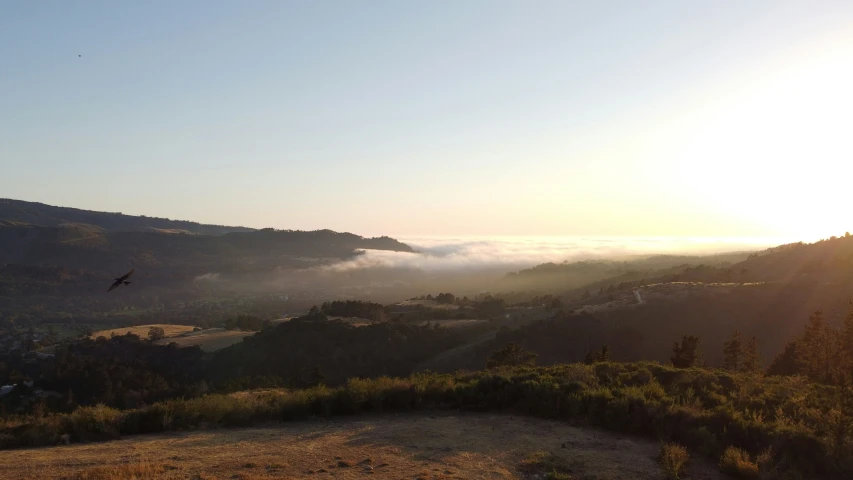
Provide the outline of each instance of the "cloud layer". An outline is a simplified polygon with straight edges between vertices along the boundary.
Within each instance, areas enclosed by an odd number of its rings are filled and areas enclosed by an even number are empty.
[[[409,253],[369,250],[355,259],[335,264],[325,268],[332,271],[344,271],[362,268],[411,268],[435,273],[460,269],[471,270],[501,270],[508,271],[548,262],[573,261],[596,258],[614,258],[647,254],[705,254],[737,251],[756,250],[784,243],[785,239],[761,238],[734,238],[730,239],[712,238],[657,238],[623,237],[498,237],[492,238],[435,237],[399,238],[419,252]]]

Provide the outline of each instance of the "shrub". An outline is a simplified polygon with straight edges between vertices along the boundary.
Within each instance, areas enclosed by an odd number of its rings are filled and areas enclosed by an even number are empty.
[[[755,479],[759,477],[759,468],[757,463],[752,461],[748,453],[738,448],[729,446],[724,452],[719,463],[720,468],[723,472],[740,479]]]
[[[544,451],[538,451],[532,453],[522,460],[518,468],[521,472],[539,476],[545,473],[545,478],[559,480],[569,478],[566,474],[569,470],[567,463],[561,458],[550,452]]]
[[[670,480],[678,480],[684,466],[689,459],[689,455],[685,447],[674,443],[666,443],[661,446],[659,461],[664,470],[666,478]]]
[[[696,369],[679,370],[672,367],[648,363],[631,364],[601,363],[591,366],[579,364],[544,367],[505,367],[491,371],[449,374],[417,374],[407,378],[353,379],[336,389],[322,385],[297,390],[267,389],[169,400],[121,412],[105,406],[82,407],[69,414],[51,414],[41,417],[18,415],[0,417],[0,448],[53,445],[67,433],[73,440],[108,440],[126,434],[223,427],[374,411],[396,411],[420,408],[440,408],[513,412],[545,418],[559,418],[576,424],[597,426],[624,433],[633,433],[679,443],[692,452],[720,461],[720,466],[734,472],[759,471],[812,478],[853,478],[853,456],[848,449],[837,448],[831,421],[839,410],[833,402],[838,396],[836,387],[816,385],[804,379],[753,376]],[[662,448],[661,463],[666,459],[675,476],[680,466]],[[745,452],[764,451],[773,446],[772,469],[769,452],[751,460]],[[538,474],[546,475],[552,468],[540,468]],[[729,445],[744,449],[728,451]]]

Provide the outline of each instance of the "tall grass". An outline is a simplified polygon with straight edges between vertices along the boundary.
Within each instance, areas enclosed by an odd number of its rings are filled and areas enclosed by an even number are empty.
[[[506,411],[562,420],[579,425],[595,425],[614,431],[640,435],[678,443],[717,462],[731,446],[748,458],[772,450],[768,462],[808,478],[853,478],[852,450],[840,448],[833,422],[840,421],[833,388],[815,385],[798,378],[762,377],[698,369],[679,370],[653,363],[616,364],[604,363],[593,365],[564,365],[536,368],[528,367],[451,375],[421,374],[406,378],[353,379],[339,388],[318,387],[304,390],[263,390],[171,400],[136,409],[121,411],[102,406],[83,407],[70,414],[8,418],[0,422],[0,448],[55,444],[64,433],[74,441],[105,440],[127,434],[236,426],[293,420],[319,416],[445,408],[480,411]]]

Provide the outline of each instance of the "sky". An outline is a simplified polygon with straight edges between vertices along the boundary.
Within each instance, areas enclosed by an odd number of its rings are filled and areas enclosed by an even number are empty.
[[[95,210],[193,220],[205,223],[299,229],[327,228],[367,235],[577,236],[582,235],[821,238],[851,230],[849,210],[853,153],[853,1],[506,1],[502,0],[402,1],[45,1],[0,3],[0,196]]]

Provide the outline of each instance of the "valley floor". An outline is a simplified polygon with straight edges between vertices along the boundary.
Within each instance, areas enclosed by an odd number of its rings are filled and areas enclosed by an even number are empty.
[[[661,480],[663,473],[656,460],[659,446],[657,442],[617,435],[594,429],[582,429],[551,421],[507,415],[461,413],[436,415],[406,414],[286,423],[264,427],[199,431],[169,434],[136,436],[117,441],[36,449],[0,451],[0,470],[4,479],[49,479],[99,480],[134,478],[138,480],[161,479],[232,479],[255,480],[278,478],[399,479],[545,479],[544,469],[557,465],[564,468],[571,479],[616,479]],[[683,479],[724,479],[715,466],[694,454]]]

